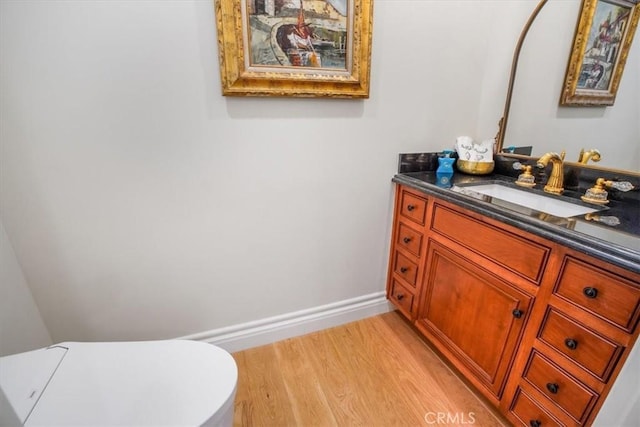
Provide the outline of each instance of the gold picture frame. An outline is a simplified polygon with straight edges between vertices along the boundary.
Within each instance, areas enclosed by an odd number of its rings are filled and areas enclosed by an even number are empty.
[[[214,0],[217,28],[222,93],[226,96],[258,96],[369,98],[373,5],[373,0]]]
[[[640,8],[637,1],[629,0],[583,0],[575,34],[560,101],[560,105],[573,106],[613,106],[631,44],[640,16]]]

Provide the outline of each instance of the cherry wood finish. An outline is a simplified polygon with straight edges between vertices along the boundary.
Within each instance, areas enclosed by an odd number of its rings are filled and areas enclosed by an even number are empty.
[[[416,326],[428,337],[432,338],[435,345],[444,353],[455,359],[460,369],[473,376],[488,389],[494,399],[499,399],[510,362],[529,310],[531,298],[489,271],[480,268],[436,242],[430,242],[429,245],[424,297],[419,310]]]
[[[562,267],[558,283],[554,291],[557,296],[564,298],[590,313],[609,321],[629,332],[633,330],[638,322],[640,299],[640,293],[633,283],[625,278],[595,267],[572,257],[566,257]]]
[[[419,232],[412,229],[401,222],[399,225],[399,231],[398,229],[396,244],[400,247],[405,249],[415,256],[420,256],[421,251],[422,247],[423,238],[423,234]]]
[[[517,392],[512,404],[511,412],[514,416],[515,420],[519,421],[523,425],[530,427],[537,427],[558,426],[563,424],[560,421],[547,411],[537,402],[520,389]]]
[[[535,243],[512,233],[504,232],[499,228],[447,208],[440,204],[435,204],[431,230],[440,233],[449,239],[462,245],[505,268],[510,270],[534,283],[538,284],[543,273],[547,256],[550,248]]]
[[[401,215],[419,224],[423,225],[425,221],[426,206],[427,202],[425,198],[407,190],[403,190],[401,193],[401,203],[400,208]]]
[[[586,416],[598,397],[597,393],[585,386],[579,381],[556,365],[544,356],[536,351],[534,351],[522,377],[539,392],[543,394],[548,400],[572,417],[575,422],[581,422]]]
[[[409,319],[414,319],[417,307],[416,298],[421,289],[426,251],[424,232],[424,226],[426,219],[428,199],[425,195],[404,188],[396,193],[394,221],[392,243],[392,250],[389,261],[390,268],[388,274],[387,296],[399,309],[402,314]]]
[[[637,321],[640,309],[637,304],[640,293],[640,275],[625,270],[564,247],[556,247],[552,258],[560,260],[557,270],[547,271],[538,295],[539,303],[533,310],[531,327],[525,332],[521,347],[509,377],[504,399],[500,406],[507,417],[515,423],[517,418],[506,397],[520,388],[526,390],[545,411],[554,415],[561,425],[574,426],[591,425],[595,418],[638,337],[639,330]],[[539,353],[574,381],[582,389],[593,396],[585,408],[585,412],[578,416],[579,405],[575,406],[577,402],[584,402],[585,396],[578,393],[567,401],[563,402],[531,384],[531,379],[527,377],[527,361],[534,353]],[[551,381],[555,374],[553,370],[547,370],[542,376],[539,381]],[[572,350],[566,343],[567,339],[574,339],[578,345]],[[586,287],[597,287],[598,291],[595,295],[591,291],[583,292]],[[615,292],[623,292],[624,301],[617,297]],[[624,316],[617,316],[616,312],[624,312]],[[582,293],[583,297],[578,296],[577,289]]]
[[[414,297],[413,292],[403,285],[394,279],[392,283],[391,289],[389,293],[389,298],[395,305],[406,317],[410,318],[413,311],[413,307]]]
[[[621,346],[590,330],[553,309],[549,309],[540,329],[539,339],[546,343],[559,352],[578,363],[582,367],[601,380],[605,381],[612,369],[621,350]]]
[[[410,258],[404,255],[400,251],[396,251],[395,255],[394,266],[394,273],[401,277],[411,286],[415,287],[416,283],[417,275],[418,271],[418,267],[417,263],[413,262]]]
[[[594,258],[405,186],[398,186],[389,264],[388,295],[390,300],[467,380],[515,425],[591,425],[638,337],[640,313],[640,275]],[[416,264],[415,276],[397,271],[396,258]]]

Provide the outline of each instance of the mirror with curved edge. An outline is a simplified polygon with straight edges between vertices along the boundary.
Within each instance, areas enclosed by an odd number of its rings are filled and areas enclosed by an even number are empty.
[[[581,9],[581,1],[541,0],[533,10],[530,20],[530,26],[523,42],[521,51],[515,53],[511,80],[503,117],[508,118],[502,129],[503,147],[516,146],[533,146],[532,157],[536,158],[549,151],[566,152],[565,162],[577,163],[581,150],[597,149],[601,154],[601,160],[595,164],[592,160],[585,167],[607,170],[622,170],[628,173],[640,175],[640,42],[634,41],[631,46],[614,105],[609,107],[589,107],[559,106],[559,100],[564,81],[567,64],[573,45],[573,39]]]

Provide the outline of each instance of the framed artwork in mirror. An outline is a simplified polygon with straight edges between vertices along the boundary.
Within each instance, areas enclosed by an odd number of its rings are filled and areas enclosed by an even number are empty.
[[[636,0],[583,0],[574,38],[560,101],[560,105],[577,106],[608,106],[613,105],[632,41],[640,18],[640,7]]]
[[[301,97],[369,98],[369,86],[373,6],[373,0],[214,0],[216,17],[222,91],[224,96],[278,96]]]

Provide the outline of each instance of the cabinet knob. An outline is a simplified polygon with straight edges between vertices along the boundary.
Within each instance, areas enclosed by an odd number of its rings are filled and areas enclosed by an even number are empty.
[[[583,294],[587,297],[593,299],[597,297],[598,291],[596,288],[592,287],[585,287],[583,290]]]
[[[404,243],[407,244],[410,242],[411,242],[411,238],[409,237],[404,237],[403,240]]]
[[[404,295],[402,294],[397,294],[396,297],[397,300],[400,301],[404,298]]]
[[[541,421],[537,420],[530,420],[529,423],[530,427],[541,427],[542,424]]]
[[[406,273],[408,270],[408,268],[406,267],[401,267],[400,270],[401,273]]]
[[[579,343],[575,340],[570,338],[566,338],[564,342],[567,348],[574,350],[577,348],[578,344]]]
[[[516,318],[521,318],[523,314],[523,311],[518,309],[514,309],[512,312],[512,315]]]
[[[409,211],[413,211],[415,208],[415,206],[413,205],[407,205],[407,210]]]
[[[547,390],[551,393],[553,394],[557,394],[559,389],[559,388],[558,384],[554,383],[547,383],[546,386]]]

